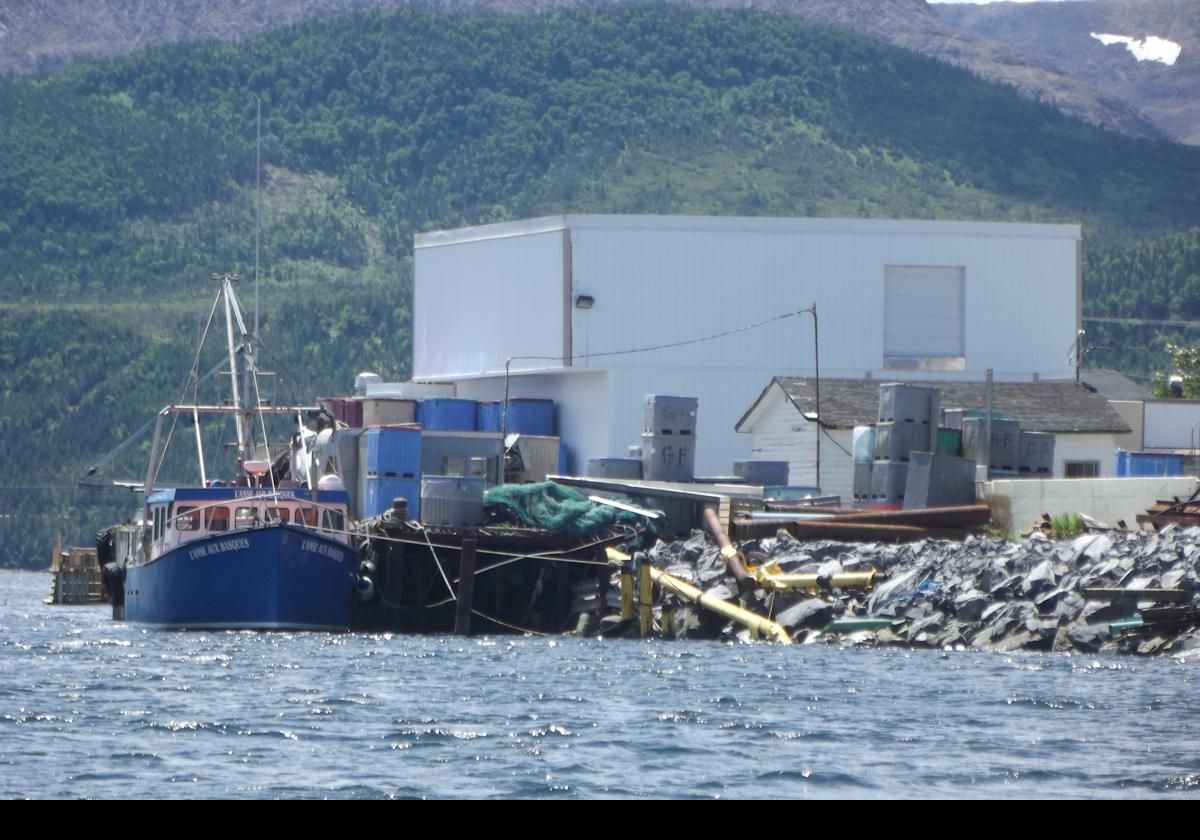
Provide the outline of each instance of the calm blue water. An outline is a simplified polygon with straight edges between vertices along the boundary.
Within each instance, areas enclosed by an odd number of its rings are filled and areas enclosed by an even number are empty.
[[[0,797],[14,797],[930,797],[1195,797],[1200,794],[1200,702],[1195,661],[896,651],[696,643],[252,633],[173,633],[143,630],[110,621],[107,608],[42,606],[49,579],[46,574],[0,573]]]

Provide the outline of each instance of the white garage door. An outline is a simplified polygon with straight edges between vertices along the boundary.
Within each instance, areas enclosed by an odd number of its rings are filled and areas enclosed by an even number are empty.
[[[885,266],[885,283],[884,367],[898,369],[930,369],[953,370],[965,369],[964,317],[964,267]]]

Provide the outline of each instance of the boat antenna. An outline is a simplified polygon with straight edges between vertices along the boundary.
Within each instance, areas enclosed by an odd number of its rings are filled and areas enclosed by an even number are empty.
[[[256,94],[256,191],[255,266],[254,273],[255,287],[254,340],[258,341],[259,329],[259,277],[261,214],[261,97]]]

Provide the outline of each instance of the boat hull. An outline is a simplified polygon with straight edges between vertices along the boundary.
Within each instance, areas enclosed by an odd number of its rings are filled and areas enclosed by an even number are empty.
[[[356,556],[352,548],[320,534],[288,525],[274,525],[216,535],[181,545],[148,562],[126,567],[124,616],[126,621],[176,629],[266,629],[344,631],[350,628],[356,585]]]

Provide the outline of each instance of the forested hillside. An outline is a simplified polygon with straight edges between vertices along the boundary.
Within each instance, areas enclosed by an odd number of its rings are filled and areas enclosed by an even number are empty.
[[[1174,318],[1195,318],[1200,296],[1182,291],[1194,269],[1200,210],[1200,149],[1134,140],[1090,127],[946,65],[849,35],[765,14],[646,7],[512,16],[419,11],[361,14],[312,22],[236,43],[163,46],[118,61],[73,66],[56,75],[0,80],[0,266],[7,294],[0,306],[0,389],[3,427],[17,442],[6,449],[0,493],[0,565],[44,564],[55,528],[77,542],[129,509],[135,498],[75,488],[74,477],[178,393],[210,303],[212,271],[252,274],[254,249],[255,112],[261,101],[263,144],[263,340],[296,399],[347,389],[359,369],[402,378],[408,371],[412,236],[421,230],[561,212],[607,212],[870,216],[1083,222],[1087,243],[1087,314],[1155,312]],[[128,451],[112,472],[134,479],[144,467],[145,446]]]

